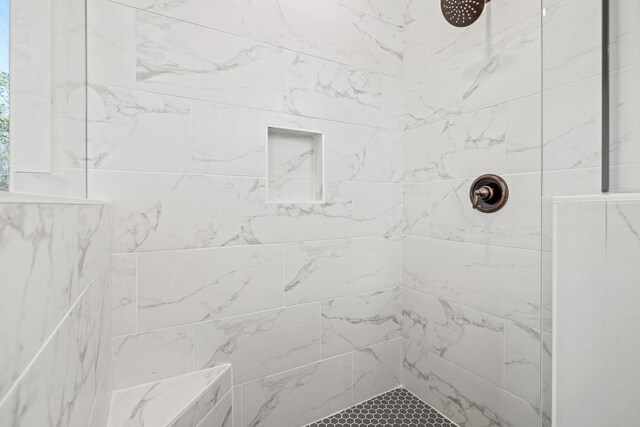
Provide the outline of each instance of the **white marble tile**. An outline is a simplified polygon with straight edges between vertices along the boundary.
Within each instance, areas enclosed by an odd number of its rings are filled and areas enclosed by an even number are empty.
[[[541,367],[542,374],[541,379],[541,399],[542,427],[552,427],[552,407],[553,403],[552,376],[552,335],[549,333],[543,332],[542,336]]]
[[[234,423],[233,413],[234,409],[232,402],[232,393],[227,393],[220,403],[213,408],[200,423],[197,424],[197,427],[233,427]]]
[[[113,338],[113,374],[114,388],[119,389],[159,380],[192,372],[193,368],[193,334],[190,327],[178,327]]]
[[[394,76],[400,76],[402,71],[403,39],[402,26],[391,24],[336,4],[335,0],[319,0],[311,4],[302,4],[294,0],[273,0],[258,2],[243,0],[242,22],[246,33],[257,39],[292,50]],[[403,1],[386,7],[400,14],[403,9]],[[349,1],[351,8],[360,6]]]
[[[405,44],[405,48],[403,58],[403,77],[406,78],[414,75],[426,69],[429,64],[428,45],[428,17],[429,11],[428,2],[421,0],[407,0],[403,18],[403,27]]]
[[[403,236],[391,236],[383,239],[382,244],[382,288],[394,288],[402,285],[403,255]]]
[[[427,352],[418,346],[404,339],[402,340],[403,349],[402,378],[402,385],[425,402],[427,400],[428,380],[429,373]]]
[[[506,103],[507,136],[506,141],[506,173],[513,173],[538,172],[542,169],[542,132],[541,119],[542,111],[541,107],[542,97],[539,93],[530,96]]]
[[[601,96],[601,84],[599,78],[594,78],[577,83],[544,92],[543,119],[545,125],[543,131],[543,162],[545,171],[564,169],[583,168],[599,166],[600,162]]]
[[[136,79],[138,87],[164,93],[237,105],[254,107],[278,111],[282,110],[283,94],[283,77],[288,55],[279,49],[192,24],[139,11],[136,14]]]
[[[471,26],[463,28],[455,28],[444,19],[438,3],[431,2],[429,12],[429,24],[430,46],[429,53],[434,63],[440,62],[469,50],[476,48],[478,44],[484,43],[487,39],[497,36],[502,32],[540,13],[540,3],[535,1],[521,2],[515,0],[506,0],[501,7],[490,4],[486,5],[481,17]]]
[[[135,9],[123,6],[108,0],[94,0],[87,3],[87,41],[88,51],[100,54],[93,54],[87,64],[87,76],[90,83],[108,85],[127,88],[133,88],[135,84]]]
[[[441,240],[406,237],[403,243],[403,285],[410,288],[459,303],[461,298],[462,284],[462,247],[460,243]]]
[[[640,252],[640,203],[615,203],[609,202],[607,208],[607,258],[610,262],[634,265],[637,263]]]
[[[201,426],[222,427],[226,425],[232,427],[232,417],[231,366],[215,381],[214,384],[198,396],[191,404],[186,411],[179,415],[171,427],[186,427]]]
[[[469,228],[469,221],[464,214],[468,204],[471,210],[471,203],[468,196],[468,189],[472,182],[471,180],[447,180],[431,182],[430,187],[430,218],[429,233],[431,238],[455,241],[464,241],[466,233]]]
[[[640,163],[640,151],[639,146],[640,136],[637,119],[640,113],[640,104],[638,100],[640,93],[640,67],[636,66],[611,73],[611,128],[610,165],[628,165],[638,167]],[[640,187],[636,180],[628,180],[626,185],[616,185],[611,187],[615,191],[640,191]],[[614,184],[619,183],[619,180],[614,180]]]
[[[402,184],[353,182],[353,218],[354,236],[359,237],[396,235],[402,233],[402,217],[403,213],[402,204]]]
[[[284,297],[283,284],[283,262],[282,247],[273,245],[262,245],[253,247],[236,247],[144,253],[138,255],[138,315],[139,331],[204,321],[282,307]]]
[[[429,382],[428,403],[460,426],[479,426],[534,427],[540,423],[539,416],[528,403],[484,380],[430,353],[429,358]]]
[[[266,188],[262,179],[248,179],[243,182],[242,203],[242,244],[251,244],[332,239],[351,237],[352,229],[352,183],[325,182],[325,203],[309,204],[294,204],[266,203]]]
[[[284,77],[284,108],[286,112],[294,114],[399,130],[402,111],[402,82],[398,79],[369,72],[346,65],[320,59],[316,57],[299,54],[292,58]]]
[[[189,101],[181,98],[103,86],[92,85],[89,89],[88,143],[88,164],[90,168],[113,170],[168,172],[188,172],[191,160],[191,109]]]
[[[242,405],[242,427],[250,426],[277,427],[288,425],[295,426],[307,424],[338,412],[352,405],[352,354],[346,354],[341,356],[322,361],[258,380],[244,385],[242,392],[243,396]],[[310,407],[307,402],[314,402]]]
[[[501,174],[505,173],[505,165],[508,127],[507,114],[505,105],[499,105],[457,118],[452,118],[445,121],[429,125],[428,136],[422,143],[426,146],[428,172],[431,179],[469,178],[478,176],[490,170],[492,173]]]
[[[239,241],[240,221],[240,194],[238,181],[231,178],[197,175],[143,173],[95,170],[90,172],[91,189],[89,197],[112,201],[113,228],[112,233],[113,248],[115,253],[237,245]]]
[[[137,330],[137,259],[135,254],[117,254],[112,256],[111,262],[112,268],[112,285],[113,335],[117,336],[135,333]]]
[[[332,0],[336,3],[366,15],[377,18],[388,23],[398,26],[402,26],[403,22],[403,15],[410,0],[403,0],[390,3],[384,0]]]
[[[638,39],[638,28],[636,18],[640,12],[638,8],[640,6],[635,0],[619,0],[610,4],[610,42],[609,49],[611,65],[611,70],[618,70],[627,67],[640,64],[640,51],[636,42]]]
[[[222,319],[195,325],[195,365],[196,369],[214,366],[224,363],[231,363],[234,368],[234,383],[239,384],[319,360],[320,356],[320,303],[315,303],[241,316]]]
[[[402,339],[398,338],[384,343],[379,344],[356,351],[353,355],[353,387],[354,403],[362,402],[397,387],[401,384],[401,373],[403,349],[402,348]]]
[[[467,306],[475,308],[497,316],[516,321],[534,328],[540,328],[541,262],[541,255],[539,251],[527,250],[472,244],[464,244],[463,249],[462,276],[462,303]]]
[[[601,3],[597,0],[566,0],[554,7],[547,8],[543,20],[544,30],[543,49],[544,84],[546,89],[558,87],[596,76],[601,73],[601,55],[602,41],[601,34],[602,12]]]
[[[265,172],[265,154],[267,126],[306,130],[321,133],[324,137],[325,175],[328,180],[348,181],[355,180],[383,182],[399,182],[402,177],[402,137],[401,132],[367,126],[271,112],[255,109],[236,107],[206,102],[193,101],[193,124],[192,171],[204,173],[261,177]]]
[[[90,205],[86,204],[77,206],[78,217],[77,221],[78,233],[78,277],[80,289],[84,289],[89,283],[95,279],[96,275],[110,257],[112,248],[110,232],[111,222],[111,207],[108,205]]]
[[[417,183],[403,184],[403,200],[404,222],[404,234],[409,236],[424,237],[428,237],[429,227],[429,183]]]
[[[432,183],[430,188],[431,212],[430,237],[526,249],[540,249],[541,210],[531,208],[531,198],[539,198],[541,194],[541,177],[539,173],[503,175],[509,187],[509,200],[503,209],[490,215],[479,212],[472,208],[469,198],[469,190],[472,180],[458,181],[440,181]]]
[[[443,300],[405,288],[403,296],[403,334],[404,338],[427,351],[438,355],[502,387],[504,380],[503,352],[504,328],[502,319],[490,315],[482,312]]]
[[[201,397],[204,402],[212,388],[216,389],[220,386],[228,388],[230,384],[227,373],[230,367],[226,365],[185,375],[181,375],[167,380],[155,382],[117,391],[113,396],[108,427],[131,426],[148,426],[171,425],[182,415],[185,409],[196,403],[195,399]],[[225,393],[221,393],[217,396],[222,397]]]
[[[497,35],[463,55],[460,78],[461,78],[463,108],[465,112],[475,111],[479,109],[534,94],[541,90],[541,25],[540,18],[534,17]]]
[[[57,325],[80,293],[78,282],[78,253],[77,206],[21,204],[1,204],[0,209],[0,269],[3,273],[3,297],[0,301],[0,337],[0,395],[4,395]]]
[[[382,239],[377,238],[295,243],[284,245],[284,257],[285,303],[289,305],[322,300],[358,293],[380,289],[382,284]]]
[[[459,60],[454,60],[431,66],[424,71],[404,79],[403,123],[405,129],[411,129],[461,115],[463,111],[463,83],[460,77],[461,72],[461,65]]]
[[[108,357],[109,346],[105,339],[111,334],[110,325],[110,298],[108,280],[109,267],[105,266],[98,280],[88,287],[52,336],[9,394],[5,396],[0,407],[0,425],[38,426],[59,425],[88,425],[96,396],[99,378],[102,374],[104,363]]]
[[[505,324],[505,389],[527,401],[536,408],[540,408],[541,388],[541,337],[538,330],[507,320]]]
[[[178,0],[113,0],[116,2],[139,9],[184,21],[227,32],[236,33],[240,33],[241,11],[241,0],[190,0],[186,1]]]
[[[396,288],[322,301],[322,357],[325,358],[391,340],[400,336],[401,330],[401,297],[399,288]]]
[[[421,126],[416,128],[408,130],[403,133],[403,168],[404,172],[403,181],[404,184],[409,184],[417,182],[429,182],[432,178],[427,141],[434,139],[433,132],[439,128],[432,126]]]

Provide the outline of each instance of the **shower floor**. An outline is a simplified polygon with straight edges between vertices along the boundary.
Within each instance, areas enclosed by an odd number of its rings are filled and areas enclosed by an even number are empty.
[[[345,410],[332,416],[308,425],[308,427],[361,427],[374,426],[405,427],[457,427],[434,409],[419,399],[405,388],[400,387]]]

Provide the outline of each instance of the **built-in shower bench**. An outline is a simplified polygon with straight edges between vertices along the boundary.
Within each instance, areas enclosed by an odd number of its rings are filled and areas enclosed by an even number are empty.
[[[114,391],[112,396],[108,427],[222,427],[231,426],[232,399],[231,394],[231,365],[223,365],[213,368],[124,389]]]

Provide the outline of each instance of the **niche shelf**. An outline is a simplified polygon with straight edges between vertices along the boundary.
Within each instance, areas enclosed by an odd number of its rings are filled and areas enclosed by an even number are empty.
[[[267,131],[267,160],[266,199],[268,203],[294,203],[303,204],[324,203],[324,147],[323,134],[319,132],[268,126]]]

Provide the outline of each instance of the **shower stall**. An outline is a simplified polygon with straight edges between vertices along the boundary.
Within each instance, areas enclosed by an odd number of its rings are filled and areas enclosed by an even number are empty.
[[[634,403],[640,372],[633,360],[638,348],[640,260],[640,4],[634,0],[127,0],[13,0],[0,10],[12,35],[0,68],[12,85],[2,111],[1,178],[11,191],[0,193],[0,426],[294,427],[313,426],[605,427],[637,425],[640,414]]]

